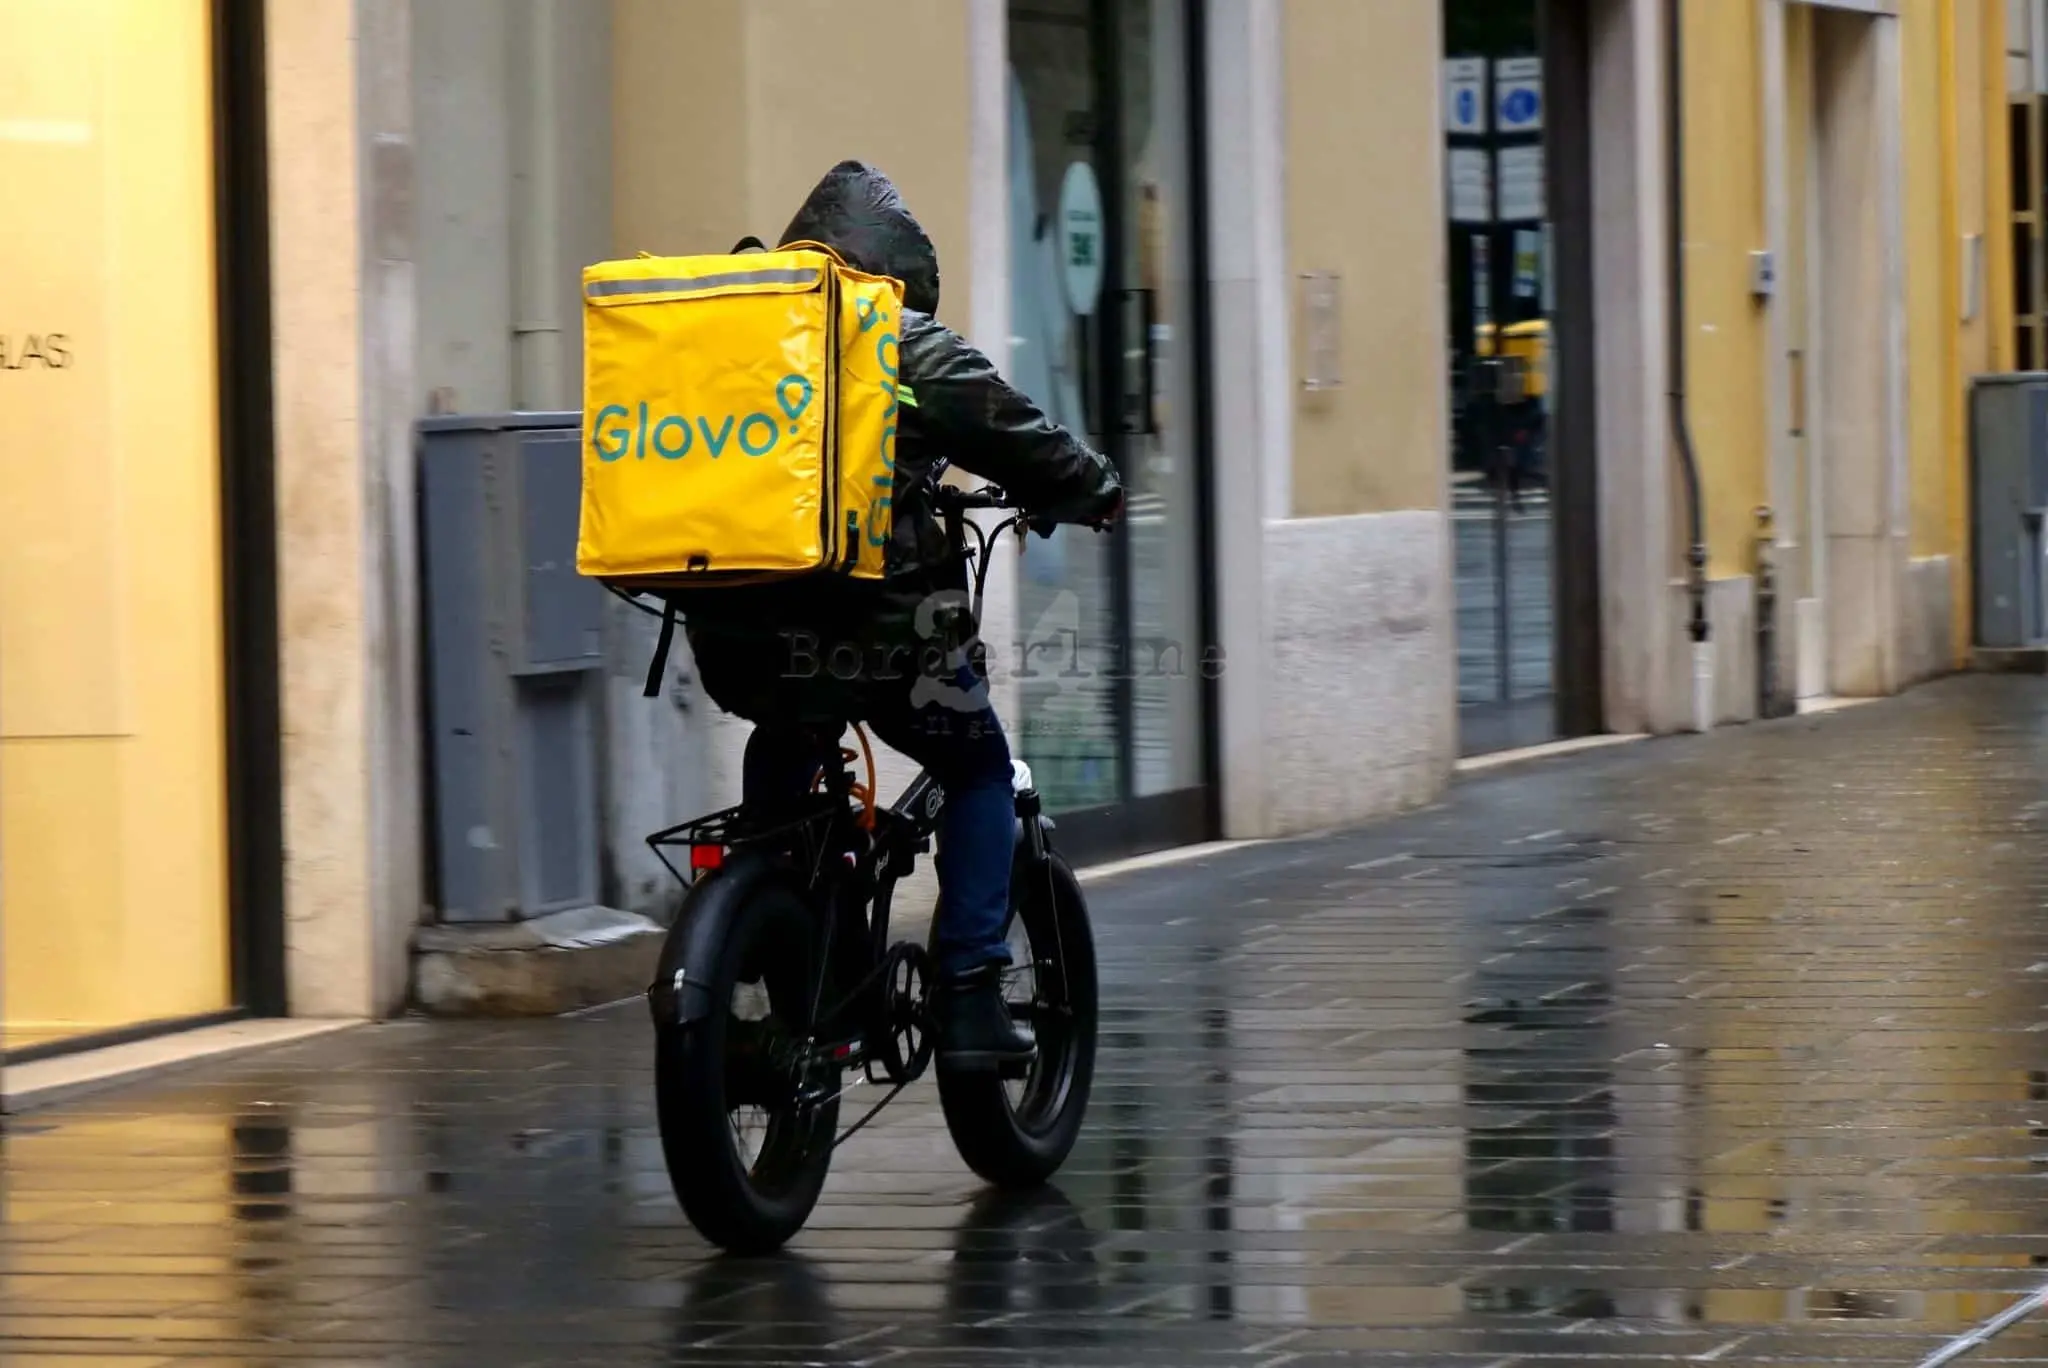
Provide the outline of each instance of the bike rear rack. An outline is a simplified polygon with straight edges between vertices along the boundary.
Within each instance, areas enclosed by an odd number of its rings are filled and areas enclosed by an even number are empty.
[[[844,797],[827,792],[809,796],[800,807],[761,815],[742,806],[734,806],[656,832],[646,838],[646,844],[677,880],[687,886],[693,881],[669,854],[672,850],[690,852],[689,868],[698,869],[694,851],[712,846],[726,853],[768,845],[790,847],[793,833],[803,837],[806,861],[813,864],[832,822],[846,811]]]

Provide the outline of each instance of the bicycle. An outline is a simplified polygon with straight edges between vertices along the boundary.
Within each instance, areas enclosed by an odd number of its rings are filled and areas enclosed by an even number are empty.
[[[819,1198],[834,1152],[926,1073],[934,1054],[928,1002],[936,964],[930,944],[888,939],[895,887],[931,848],[946,796],[929,774],[918,774],[892,806],[876,806],[873,748],[858,727],[860,750],[845,748],[840,727],[822,750],[835,754],[813,795],[791,809],[758,814],[737,806],[655,833],[647,842],[689,889],[647,994],[656,1030],[656,1112],[671,1187],[691,1223],[711,1242],[739,1255],[773,1252],[803,1228]],[[1004,992],[1010,1011],[1037,1039],[1035,1059],[1000,1072],[938,1072],[938,1090],[949,1133],[969,1169],[999,1189],[1034,1188],[1058,1172],[1078,1137],[1093,1079],[1098,1008],[1094,939],[1080,885],[1057,851],[1026,765],[1017,763],[1013,783],[1017,818]],[[972,565],[972,613],[979,622],[994,544],[1031,521],[998,490],[964,491],[941,485],[932,494],[954,544]],[[840,1130],[841,1101],[861,1083],[889,1088],[857,1121]],[[989,530],[965,517],[979,508],[1010,513]],[[687,851],[688,877],[670,853]],[[864,759],[865,785],[851,767]]]

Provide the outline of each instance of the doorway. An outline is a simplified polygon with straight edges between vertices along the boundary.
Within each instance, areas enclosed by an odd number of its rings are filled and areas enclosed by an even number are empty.
[[[1582,0],[1444,0],[1444,106],[1452,460],[1450,511],[1455,545],[1461,753],[1470,756],[1601,731],[1596,493],[1594,479],[1588,9]]]
[[[1062,828],[1063,844],[1089,853],[1130,852],[1200,839],[1213,829],[1206,650],[1206,450],[1198,368],[1203,354],[1196,283],[1205,277],[1195,154],[1199,6],[1183,0],[1011,0],[1008,13],[1012,312],[1010,378],[1054,418],[1110,455],[1130,492],[1125,526],[1110,537],[1071,527],[1028,541],[1019,570],[1016,745]]]
[[[1896,585],[1905,563],[1893,503],[1903,492],[1903,414],[1892,327],[1902,306],[1888,286],[1898,233],[1897,146],[1885,133],[1897,91],[1886,92],[1884,44],[1896,40],[1895,19],[1807,4],[1784,4],[1779,13],[1783,24],[1784,312],[1782,341],[1787,403],[1777,485],[1790,552],[1780,551],[1787,591],[1795,598],[1793,669],[1799,697],[1888,693],[1899,663],[1890,624],[1897,620]]]

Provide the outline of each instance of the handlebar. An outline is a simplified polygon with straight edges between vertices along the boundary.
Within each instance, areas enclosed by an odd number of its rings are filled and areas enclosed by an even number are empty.
[[[1053,525],[1050,519],[1041,521],[1012,500],[1008,492],[992,484],[969,490],[937,482],[931,488],[932,506],[946,524],[951,541],[959,545],[971,568],[971,613],[977,622],[981,618],[986,586],[992,563],[991,544],[1013,530],[1021,536],[1027,526],[1049,536]],[[1006,511],[1009,515],[987,530],[965,518],[965,513],[980,510]],[[965,545],[971,536],[973,547]]]
[[[941,513],[975,510],[1007,510],[1016,508],[1005,491],[993,485],[973,490],[964,490],[953,486],[940,484],[933,491],[933,506]]]

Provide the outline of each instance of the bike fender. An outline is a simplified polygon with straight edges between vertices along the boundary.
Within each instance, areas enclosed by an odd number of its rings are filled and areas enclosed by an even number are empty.
[[[734,919],[758,885],[776,874],[767,856],[741,853],[730,858],[721,870],[693,886],[675,923],[666,934],[654,979],[646,993],[656,1026],[686,1024],[704,1019],[712,1009],[708,971],[731,932]]]

